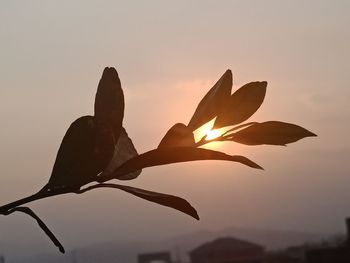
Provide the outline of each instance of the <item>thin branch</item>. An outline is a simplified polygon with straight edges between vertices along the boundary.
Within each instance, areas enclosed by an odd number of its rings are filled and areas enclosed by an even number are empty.
[[[8,215],[13,213],[16,212],[21,212],[26,214],[30,216],[35,219],[40,227],[51,240],[58,248],[61,253],[65,253],[65,250],[63,246],[55,236],[53,233],[46,225],[30,208],[26,207],[16,207],[12,209],[3,214],[6,215]]]
[[[206,138],[206,136],[204,137],[199,141],[196,144],[195,142],[195,147],[199,147],[212,142],[219,141],[223,141],[224,139],[225,138],[221,136],[219,137],[213,138],[215,139],[208,140],[204,139]]]
[[[6,215],[10,210],[22,205],[38,200],[53,196],[69,193],[73,192],[72,189],[64,188],[58,190],[50,191],[45,187],[38,192],[32,195],[7,204],[0,207],[0,215]]]
[[[66,187],[58,189],[51,190],[46,186],[38,192],[34,194],[29,196],[7,204],[0,206],[0,215],[7,215],[10,210],[14,208],[25,204],[31,202],[49,197],[63,194],[72,193],[77,193],[77,188],[72,188]],[[195,144],[195,148],[215,141],[222,141],[229,140],[232,135],[231,132],[229,135],[228,133],[236,130],[256,123],[257,122],[252,122],[244,124],[235,127],[227,131],[219,137],[211,140],[207,140],[205,135],[200,141]],[[107,177],[96,177],[95,181],[99,183],[103,183],[110,180],[115,178]],[[85,185],[89,183],[88,181]],[[100,187],[102,186],[97,186]]]

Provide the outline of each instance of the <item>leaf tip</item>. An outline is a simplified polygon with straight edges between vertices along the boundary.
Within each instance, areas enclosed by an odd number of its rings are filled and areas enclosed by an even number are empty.
[[[262,171],[266,170],[261,166],[255,163],[255,165],[251,167],[254,168],[261,170],[264,170]]]
[[[196,209],[189,203],[188,203],[190,207],[190,211],[186,212],[185,213],[189,215],[195,219],[199,221],[200,219],[200,218]]]
[[[228,75],[232,77],[232,70],[231,69],[227,69],[224,74],[224,75]]]
[[[255,81],[247,84],[251,84],[253,85],[257,88],[259,88],[266,89],[268,84],[268,82],[266,81]]]
[[[318,135],[306,129],[304,129],[305,131],[304,138],[307,137],[318,137]]]
[[[105,80],[118,79],[119,79],[119,77],[117,71],[114,67],[105,67],[103,72],[102,75],[101,79]]]
[[[266,81],[257,81],[256,84],[257,82],[257,87],[260,89],[263,94],[263,101],[264,99],[266,94],[268,82]]]
[[[259,81],[258,83],[260,87],[263,91],[264,94],[266,94],[267,87],[268,83],[267,81]]]
[[[318,137],[318,135],[310,131],[309,132],[309,137]]]
[[[197,211],[193,208],[194,210],[193,214],[190,215],[198,221],[200,221],[200,218]]]

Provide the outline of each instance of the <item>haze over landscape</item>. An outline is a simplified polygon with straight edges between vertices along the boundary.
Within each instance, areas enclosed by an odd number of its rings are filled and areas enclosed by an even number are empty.
[[[177,1],[173,3],[160,1],[121,2],[112,1],[1,1],[0,6],[0,118],[2,129],[0,139],[0,162],[2,171],[0,179],[0,203],[4,204],[36,192],[48,181],[61,139],[70,123],[79,116],[92,114],[97,85],[105,66],[113,66],[118,70],[126,101],[124,124],[139,153],[155,148],[168,129],[176,122],[187,123],[201,98],[228,68],[232,70],[235,90],[249,81],[268,80],[267,94],[263,105],[250,120],[258,121],[279,120],[298,124],[317,134],[317,138],[308,138],[288,147],[266,146],[249,147],[232,143],[216,146],[231,154],[245,155],[264,167],[266,171],[254,170],[238,164],[218,161],[204,161],[144,169],[141,176],[128,184],[138,187],[181,196],[187,199],[198,211],[201,218],[198,222],[176,211],[149,203],[117,190],[97,190],[81,195],[65,195],[35,202],[30,205],[47,223],[68,250],[100,243],[120,241],[159,240],[203,230],[218,231],[233,226],[242,228],[282,230],[323,234],[344,233],[344,218],[350,215],[350,180],[347,166],[350,160],[349,119],[350,47],[350,1]],[[18,213],[0,218],[0,251],[10,258],[45,253],[56,253],[55,248],[31,219]]]

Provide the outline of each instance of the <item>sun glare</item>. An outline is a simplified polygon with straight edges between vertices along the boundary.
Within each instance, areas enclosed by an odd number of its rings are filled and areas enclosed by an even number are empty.
[[[207,133],[207,135],[206,140],[210,140],[214,139],[218,137],[222,134],[219,130],[209,130]]]
[[[215,118],[210,121],[206,123],[194,131],[195,141],[197,142],[201,140],[202,138],[206,136],[206,140],[212,140],[218,137],[223,133],[222,131],[218,129],[212,130],[215,120]]]

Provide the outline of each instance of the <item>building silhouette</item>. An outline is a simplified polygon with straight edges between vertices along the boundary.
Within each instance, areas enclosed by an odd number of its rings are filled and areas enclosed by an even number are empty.
[[[157,252],[155,253],[149,253],[139,254],[138,257],[138,263],[155,263],[153,262],[162,263],[172,263],[171,256],[169,252]]]
[[[219,238],[213,241],[204,244],[196,248],[189,253],[190,255],[191,263],[259,263],[263,262],[265,253],[264,251],[264,247],[250,242],[230,237],[226,237],[224,238]]]
[[[340,244],[340,245],[321,248],[318,248],[312,249],[306,252],[306,262],[309,263],[350,263],[350,218],[347,218],[346,221],[347,235],[347,239],[344,243]]]
[[[338,242],[307,243],[295,246],[288,247],[282,250],[266,252],[263,246],[247,241],[238,239],[233,237],[227,237],[219,238],[201,245],[189,252],[190,259],[190,263],[350,263],[350,218],[346,218],[347,236],[345,241]],[[170,252],[159,252],[157,253],[140,254],[138,257],[138,263],[174,263],[171,259]]]

